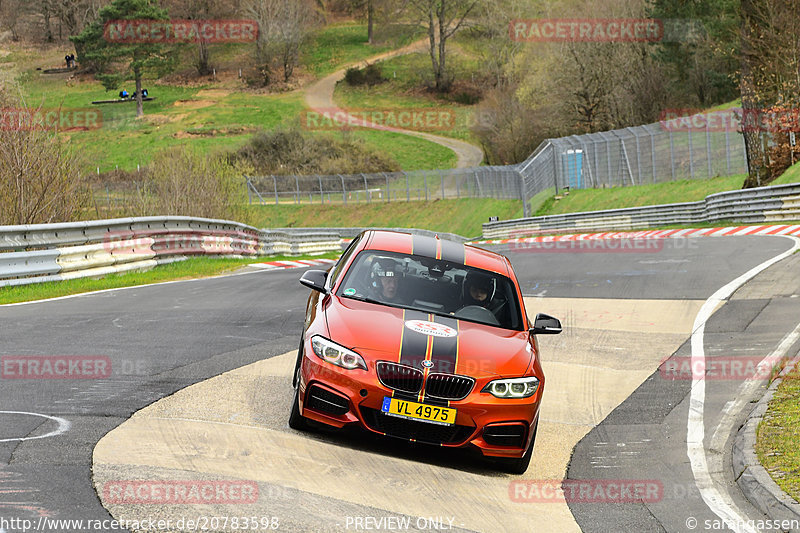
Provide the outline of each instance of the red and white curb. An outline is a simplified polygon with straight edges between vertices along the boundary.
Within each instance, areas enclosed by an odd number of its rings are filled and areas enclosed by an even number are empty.
[[[689,229],[654,230],[631,232],[612,232],[573,234],[555,236],[551,235],[531,237],[473,241],[467,244],[495,244],[569,241],[619,239],[654,239],[677,238],[712,237],[733,236],[760,235],[774,236],[791,235],[800,236],[800,225],[762,225],[760,226],[736,226],[713,228]]]
[[[335,263],[335,260],[329,259],[320,259],[316,260],[279,261],[266,262],[260,263],[254,263],[247,265],[249,266],[266,270],[279,270],[299,268],[306,268],[310,266],[319,266],[324,265],[326,266]]]

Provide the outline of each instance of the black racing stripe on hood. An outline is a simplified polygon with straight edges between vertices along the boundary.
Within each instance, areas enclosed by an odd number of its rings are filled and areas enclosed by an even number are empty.
[[[451,337],[433,337],[430,361],[434,364],[430,371],[436,373],[455,373],[458,351],[458,335]],[[434,322],[442,324],[452,328],[457,331],[459,327],[458,320],[450,318],[435,316]]]
[[[422,369],[421,362],[426,359],[428,344],[428,336],[410,329],[405,326],[405,322],[411,320],[429,320],[429,315],[423,312],[411,310],[405,310],[403,321],[402,341],[400,353],[399,363],[413,367],[418,369]]]

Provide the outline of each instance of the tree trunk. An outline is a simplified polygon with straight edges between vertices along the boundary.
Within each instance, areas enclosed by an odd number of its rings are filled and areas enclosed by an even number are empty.
[[[446,0],[441,0],[440,9],[438,14],[439,36],[438,50],[439,62],[437,76],[437,91],[443,92],[449,89],[449,84],[446,80],[446,41],[447,37],[446,33],[447,29],[446,24]]]
[[[430,1],[428,4],[428,26],[429,52],[435,79],[435,86],[438,90],[439,79],[438,78],[438,63],[436,51],[436,42],[434,9],[433,5]]]
[[[368,27],[368,42],[370,45],[374,44],[374,0],[368,0],[367,3]]]
[[[136,117],[140,119],[143,115],[143,107],[142,84],[142,77],[141,72],[138,68],[134,71],[135,79],[135,85],[137,108]]]
[[[742,117],[743,131],[748,169],[748,176],[743,184],[743,188],[749,188],[761,186],[767,181],[768,168],[766,164],[764,145],[759,125],[759,100],[757,92],[752,63],[755,59],[751,42],[754,37],[752,25],[757,23],[753,21],[754,9],[752,0],[742,0],[741,4],[742,22],[740,38],[741,38],[741,70],[740,87],[742,106]]]

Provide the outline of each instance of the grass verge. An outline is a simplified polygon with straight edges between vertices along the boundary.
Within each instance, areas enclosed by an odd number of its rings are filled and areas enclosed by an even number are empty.
[[[784,379],[775,392],[757,432],[756,451],[760,462],[780,487],[794,499],[800,501],[800,448],[798,444],[800,440],[800,368],[794,368]]]
[[[133,272],[109,275],[99,279],[88,278],[13,287],[0,287],[0,305],[53,298],[101,290],[151,284],[168,281],[203,278],[230,272],[249,264],[267,261],[330,258],[336,258],[340,254],[333,252],[321,255],[302,257],[293,256],[241,258],[194,257],[184,261],[159,266],[151,270],[143,272]]]
[[[248,211],[250,223],[258,227],[391,227],[416,228],[453,233],[468,237],[482,235],[482,222],[488,222],[490,216],[497,216],[504,220],[522,217],[521,202],[514,200],[476,199],[451,199],[425,202],[400,202],[347,205],[281,205],[249,206]]]
[[[602,210],[696,201],[702,200],[707,196],[714,193],[739,189],[745,178],[744,174],[725,177],[720,177],[704,180],[687,180],[663,183],[605,189],[584,189],[574,190],[557,201],[554,196],[544,201],[535,213],[537,216]]]

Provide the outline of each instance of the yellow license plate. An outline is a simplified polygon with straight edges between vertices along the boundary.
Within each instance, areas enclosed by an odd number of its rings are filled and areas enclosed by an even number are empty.
[[[442,425],[451,425],[455,423],[457,411],[451,408],[430,405],[387,397],[383,398],[382,411],[388,415],[421,420]]]

